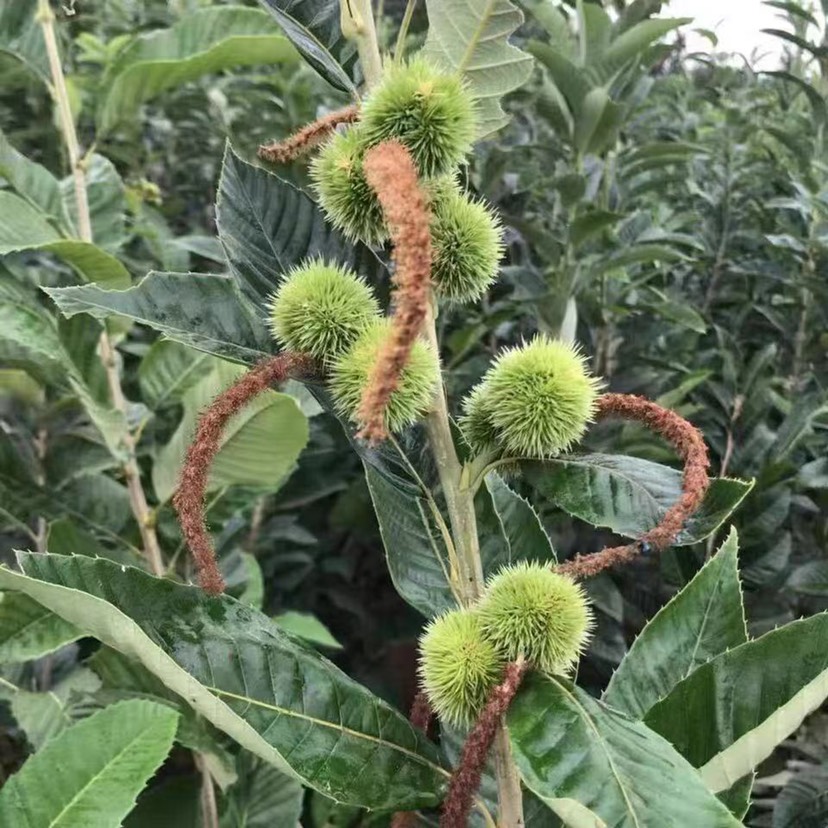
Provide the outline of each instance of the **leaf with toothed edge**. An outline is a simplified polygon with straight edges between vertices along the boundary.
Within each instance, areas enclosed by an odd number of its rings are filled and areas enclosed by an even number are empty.
[[[477,101],[478,119],[478,137],[483,138],[498,130],[509,122],[509,118],[500,106],[501,98],[527,81],[533,69],[533,58],[509,42],[509,37],[523,22],[523,13],[507,0],[426,0],[429,23],[429,30],[423,53],[437,65],[448,71],[457,72],[464,78]]]
[[[171,339],[204,352],[245,364],[253,364],[272,354],[275,349],[264,321],[258,317],[230,277],[212,274],[152,272],[130,289],[119,291],[104,290],[95,285],[43,289],[55,302],[65,316],[87,313],[99,319],[106,319],[112,316],[123,316],[153,328]]]
[[[227,143],[217,194],[216,217],[220,240],[226,253],[230,269],[242,292],[253,304],[260,315],[265,316],[268,301],[285,273],[312,257],[322,257],[352,268],[374,286],[387,279],[385,266],[369,248],[362,244],[348,241],[330,226],[313,200],[301,190],[262,168],[245,163]]]
[[[652,706],[667,696],[676,684],[690,675],[696,668],[731,648],[739,646],[748,640],[742,595],[738,572],[738,537],[734,528],[716,555],[712,557],[688,584],[647,624],[614,674],[603,697],[606,703],[636,718],[642,718]]]
[[[400,714],[262,614],[228,597],[213,597],[196,588],[178,584],[100,559],[17,553],[25,575],[0,567],[0,587],[20,590],[107,645],[140,662],[209,721],[253,753],[333,799],[371,809],[406,810],[437,805],[449,778],[433,745]]]
[[[824,613],[785,625],[720,655],[698,668],[647,712],[645,723],[671,741],[683,756],[697,768],[710,789],[716,792],[726,790],[756,767],[816,709],[828,698],[828,614]]]
[[[590,697],[585,691],[562,678],[529,675],[507,713],[507,724],[516,762],[524,784],[569,824],[592,828],[605,824],[614,828],[642,828],[646,826],[704,826],[708,828],[738,828],[742,824],[707,790],[693,767],[680,756],[666,740],[640,723]]]
[[[178,714],[169,708],[150,701],[135,699],[112,705],[71,726],[26,761],[21,770],[8,780],[0,792],[0,825],[18,828],[69,828],[80,825],[101,828],[119,825],[133,806],[137,795],[167,755],[173,743]]]
[[[604,527],[626,537],[639,537],[656,526],[681,495],[682,475],[679,470],[632,456],[597,454],[567,455],[552,460],[522,462],[521,467],[526,478],[540,494],[570,514],[595,526]],[[730,516],[753,488],[754,482],[716,477],[713,481],[701,505],[674,542],[676,546],[690,545],[708,537]]]
[[[345,38],[341,29],[339,3],[334,0],[260,0],[261,4],[273,15],[287,36],[309,64],[326,80],[335,87],[347,93],[356,94],[356,87],[353,81],[357,71],[357,48],[353,41]]]

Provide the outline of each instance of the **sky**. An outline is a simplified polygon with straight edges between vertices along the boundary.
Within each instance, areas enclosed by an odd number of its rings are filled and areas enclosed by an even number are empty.
[[[686,29],[689,50],[712,51],[708,40],[689,30],[696,27],[715,31],[720,40],[716,51],[733,52],[742,52],[749,56],[756,49],[764,56],[759,63],[759,68],[772,68],[777,62],[781,49],[779,40],[771,36],[762,34],[760,29],[769,28],[790,29],[776,9],[766,6],[759,0],[671,0],[663,12],[663,16],[680,17],[694,17],[694,23]]]

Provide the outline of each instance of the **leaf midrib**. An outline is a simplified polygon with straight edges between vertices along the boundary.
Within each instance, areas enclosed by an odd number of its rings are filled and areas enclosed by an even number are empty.
[[[72,808],[91,786],[95,783],[115,765],[127,751],[146,737],[148,731],[146,729],[139,733],[114,756],[104,766],[100,771],[93,775],[90,779],[64,807],[61,811],[49,824],[48,828],[54,828],[68,811]]]
[[[566,687],[556,680],[551,679],[576,707],[595,736],[596,742],[604,753],[613,776],[626,806],[627,811],[633,820],[635,828],[642,828],[627,793],[626,788],[611,756],[605,740],[588,713],[576,696],[569,691]]]

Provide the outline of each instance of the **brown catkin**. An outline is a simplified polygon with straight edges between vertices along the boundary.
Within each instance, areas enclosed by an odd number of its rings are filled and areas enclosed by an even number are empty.
[[[669,546],[701,504],[710,484],[708,475],[709,461],[708,451],[701,432],[678,414],[642,397],[624,394],[604,394],[598,400],[597,419],[616,417],[639,422],[666,439],[674,448],[684,464],[681,497],[667,512],[659,524],[641,537],[636,543],[615,547],[609,547],[590,555],[578,556],[558,566],[555,571],[576,578],[588,578],[608,569],[631,561],[639,555],[643,544],[650,544],[659,552]]]
[[[466,828],[476,793],[479,789],[483,771],[498,728],[520,686],[529,666],[527,662],[520,660],[507,665],[502,682],[493,689],[477,721],[467,737],[456,768],[452,776],[442,810],[439,828]]]
[[[218,568],[205,517],[204,502],[210,467],[220,447],[223,433],[228,421],[252,399],[275,383],[293,376],[309,376],[315,372],[314,362],[308,357],[300,354],[283,353],[261,362],[219,395],[201,415],[194,438],[188,449],[173,502],[178,515],[183,535],[195,560],[200,584],[207,592],[218,594],[224,591],[224,581]]]
[[[352,123],[358,120],[360,116],[359,108],[354,105],[330,113],[307,125],[283,141],[275,141],[259,147],[258,152],[259,157],[276,164],[287,164],[307,153],[319,145],[329,137],[339,125]]]
[[[395,285],[393,327],[388,343],[381,350],[364,392],[358,415],[361,428],[359,436],[374,444],[388,437],[384,415],[389,399],[399,385],[401,375],[420,332],[428,310],[432,255],[429,201],[420,186],[416,167],[409,151],[399,141],[387,141],[366,152],[363,168],[368,183],[376,193],[391,233],[395,270],[393,281]]]
[[[424,692],[420,692],[415,696],[410,712],[409,719],[412,725],[427,734],[433,715],[433,711],[429,703],[427,696]],[[415,812],[398,812],[393,815],[390,828],[412,828],[416,823],[416,817]]]

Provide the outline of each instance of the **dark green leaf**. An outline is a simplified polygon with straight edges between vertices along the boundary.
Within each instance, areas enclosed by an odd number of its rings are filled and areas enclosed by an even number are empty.
[[[593,525],[607,528],[626,537],[638,537],[656,526],[670,507],[679,499],[681,491],[681,472],[650,461],[621,455],[590,454],[566,456],[556,460],[524,463],[525,476],[541,494],[569,513]],[[714,479],[701,506],[677,538],[676,545],[689,545],[709,536],[729,517],[752,488],[753,483],[727,478]]]
[[[228,144],[226,149],[218,191],[216,212],[219,234],[232,272],[245,296],[258,308],[264,309],[284,274],[308,259],[320,256],[351,267],[372,283],[382,281],[385,269],[373,252],[362,244],[347,241],[328,225],[316,205],[306,194],[274,175],[239,158]]]
[[[81,637],[82,632],[22,593],[6,592],[0,594],[0,663],[21,662],[44,656]]]
[[[356,70],[357,52],[355,44],[345,38],[341,31],[339,3],[335,0],[259,0],[275,18],[288,37],[310,65],[324,78],[336,88],[355,95],[356,88],[352,80]]]
[[[642,828],[646,826],[704,826],[708,828],[737,828],[740,824],[704,786],[696,771],[673,750],[669,743],[643,725],[598,702],[581,689],[562,679],[530,676],[508,712],[507,721],[515,758],[524,783],[569,825],[586,826],[612,825],[616,828]]]
[[[339,800],[369,808],[408,809],[437,804],[448,776],[439,764],[435,747],[401,715],[311,650],[296,641],[265,616],[230,598],[207,596],[202,590],[157,579],[135,569],[123,568],[106,561],[75,557],[45,556],[28,553],[19,555],[28,577],[0,568],[0,585],[25,592],[98,639],[138,660],[214,725],[232,736],[243,746],[285,771],[297,774],[308,784]]]
[[[738,538],[733,528],[728,538],[719,551],[697,574],[645,627],[613,676],[603,698],[607,704],[636,718],[642,718],[653,705],[668,695],[675,685],[713,657],[748,641],[738,571]]]
[[[726,790],[771,754],[775,747],[799,726],[806,716],[824,702],[828,694],[828,615],[821,614],[783,626],[717,657],[699,668],[675,687],[667,697],[650,709],[645,719],[646,723],[673,743],[682,755],[700,771],[708,787],[715,791]]]
[[[99,319],[122,316],[147,325],[180,343],[242,364],[254,364],[272,353],[273,345],[266,326],[240,294],[234,281],[226,276],[201,274],[151,272],[133,288],[121,291],[104,290],[96,285],[61,288],[44,288],[66,316],[87,313]]]

